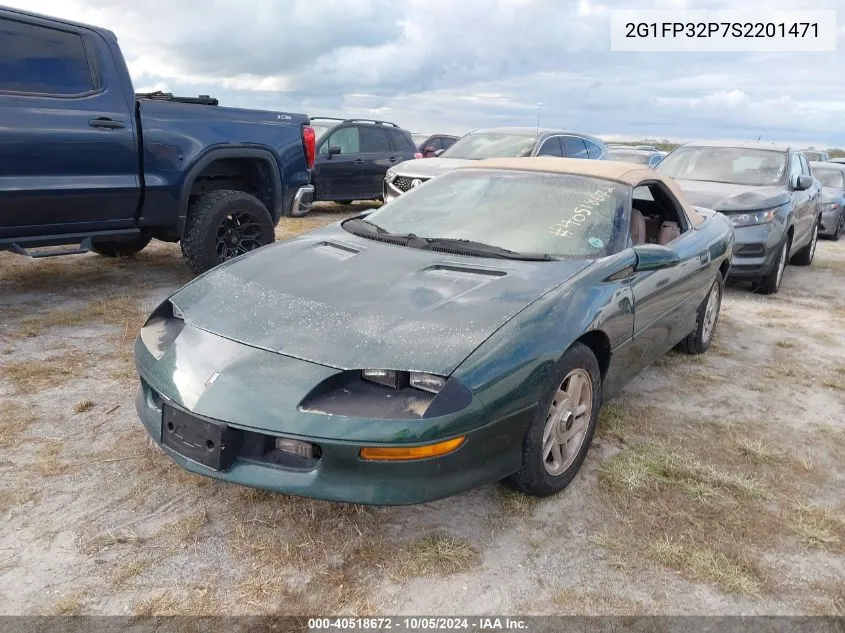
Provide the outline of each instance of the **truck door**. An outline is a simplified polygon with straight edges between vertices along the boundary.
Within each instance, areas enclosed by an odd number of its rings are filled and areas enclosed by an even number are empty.
[[[0,10],[0,238],[65,234],[132,227],[140,195],[133,94],[128,102],[131,84],[121,56],[118,65],[105,37],[91,30]]]

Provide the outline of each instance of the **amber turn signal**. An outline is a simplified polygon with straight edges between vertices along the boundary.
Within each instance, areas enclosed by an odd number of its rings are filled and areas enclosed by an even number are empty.
[[[422,459],[441,456],[457,450],[465,441],[465,436],[455,438],[434,444],[418,446],[402,447],[365,447],[360,449],[359,455],[362,459],[372,461],[405,461]]]

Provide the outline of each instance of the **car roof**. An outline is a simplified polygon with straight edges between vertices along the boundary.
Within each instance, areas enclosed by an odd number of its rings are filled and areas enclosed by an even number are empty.
[[[841,171],[845,172],[845,163],[832,162],[826,161],[809,161],[809,165],[813,168],[830,168]]]
[[[479,133],[508,133],[529,136],[560,135],[573,135],[597,141],[604,146],[604,142],[600,139],[592,135],[576,131],[554,128],[550,128],[521,126],[513,126],[509,127],[498,127],[484,128],[473,130],[470,134]]]
[[[686,143],[680,147],[717,147],[747,149],[753,149],[772,150],[787,153],[785,152],[796,151],[791,146],[783,144],[773,143],[739,142],[709,141],[696,141]]]
[[[16,14],[21,17],[32,18],[49,21],[54,24],[59,24],[67,26],[86,29],[102,34],[106,34],[116,40],[117,38],[114,32],[108,29],[88,24],[51,16],[35,12],[14,8],[4,6],[0,6],[0,13],[4,13],[9,15]]]
[[[642,154],[654,154],[660,151],[659,150],[647,149],[637,149],[630,147],[608,147],[609,152],[619,153]]]
[[[693,226],[701,225],[705,219],[685,198],[683,192],[671,178],[640,164],[601,160],[548,157],[528,157],[524,158],[494,158],[477,161],[473,164],[459,167],[458,169],[494,169],[577,175],[619,182],[633,187],[644,181],[660,181],[678,198]]]

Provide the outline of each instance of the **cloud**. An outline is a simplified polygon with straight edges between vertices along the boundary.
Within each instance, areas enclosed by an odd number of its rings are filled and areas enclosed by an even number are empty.
[[[118,36],[136,87],[162,86],[179,93],[216,95],[224,105],[304,112],[313,115],[382,116],[417,131],[462,132],[487,125],[536,124],[537,103],[542,103],[541,124],[595,133],[677,138],[765,137],[827,145],[845,145],[845,86],[838,79],[845,61],[845,53],[625,53],[609,51],[609,11],[628,7],[624,0],[294,0],[281,3],[264,0],[145,0],[11,0],[11,5],[111,28]],[[655,0],[639,3],[641,9],[735,8],[733,0]],[[783,0],[745,0],[743,9],[794,9],[794,2]],[[837,8],[838,0],[811,0],[811,8]],[[839,48],[845,51],[845,29],[839,28]]]

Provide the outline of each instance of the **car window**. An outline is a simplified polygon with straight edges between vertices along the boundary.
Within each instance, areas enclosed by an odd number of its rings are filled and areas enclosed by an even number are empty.
[[[810,176],[811,172],[807,158],[803,155],[800,155],[801,166],[803,175]]]
[[[360,130],[360,147],[362,153],[377,153],[382,154],[392,152],[388,135],[386,130],[372,127],[362,127]]]
[[[602,148],[590,141],[585,139],[584,142],[587,148],[588,154],[588,158],[593,159],[597,159],[601,157],[602,153]]]
[[[789,176],[789,184],[794,185],[797,181],[798,176],[802,175],[802,166],[800,160],[799,154],[793,154],[792,159]]]
[[[561,157],[563,156],[560,143],[559,137],[555,136],[545,139],[536,156],[548,156]]]
[[[842,189],[845,188],[845,172],[841,171],[843,170],[819,167],[813,168],[813,176],[819,180],[822,186]]]
[[[441,142],[439,137],[432,137],[422,144],[423,149],[427,148],[431,148],[436,151],[442,148]]]
[[[79,34],[0,18],[0,91],[46,94],[59,96],[80,94],[92,91],[95,87],[82,38]]]
[[[528,157],[536,145],[536,137],[532,135],[501,132],[480,132],[468,133],[441,155],[444,158],[454,158],[472,160],[478,160],[492,158]]]
[[[736,147],[710,146],[683,146],[668,154],[656,167],[659,172],[676,179],[727,183],[754,186],[774,185],[783,183],[787,161],[787,154],[776,150]]]
[[[393,146],[394,151],[416,153],[417,148],[407,134],[401,130],[397,129],[388,129],[388,133]]]
[[[404,194],[368,216],[367,220],[388,231],[402,234],[413,233],[421,237],[472,240],[524,253],[544,253],[563,258],[598,258],[625,248],[631,222],[625,211],[630,189],[625,185],[602,179],[570,174],[478,169],[460,169],[443,174]]]
[[[330,146],[337,146],[341,149],[341,154],[351,154],[360,153],[359,133],[358,128],[354,126],[339,129],[331,133],[326,143],[320,146],[320,154],[328,154]]]
[[[445,137],[444,136],[441,140],[442,147],[444,150],[449,148],[450,147],[455,143],[457,139]]]
[[[563,147],[564,156],[571,158],[580,158],[584,159],[589,158],[587,148],[583,139],[579,137],[569,136],[563,136],[561,140]]]

